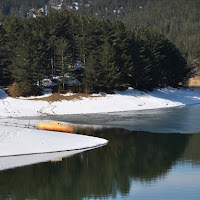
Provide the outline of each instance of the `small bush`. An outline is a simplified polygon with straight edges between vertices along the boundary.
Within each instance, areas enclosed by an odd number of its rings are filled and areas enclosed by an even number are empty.
[[[9,86],[8,92],[11,97],[27,96],[36,95],[40,94],[40,88],[37,87],[39,86],[34,86],[24,82],[20,82],[20,83],[15,82]]]

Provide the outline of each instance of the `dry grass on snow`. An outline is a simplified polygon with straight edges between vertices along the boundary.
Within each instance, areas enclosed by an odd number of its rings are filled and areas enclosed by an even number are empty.
[[[48,97],[38,98],[33,98],[30,100],[37,100],[48,101],[52,102],[57,101],[66,100],[71,101],[69,100],[79,99],[79,100],[83,98],[94,97],[100,97],[98,96],[92,95],[84,93],[76,93],[69,96],[63,96],[62,94],[58,93],[53,93],[52,95]]]

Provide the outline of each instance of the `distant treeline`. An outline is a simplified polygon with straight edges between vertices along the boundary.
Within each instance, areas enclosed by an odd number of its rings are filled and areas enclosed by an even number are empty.
[[[20,19],[13,15],[1,18],[0,33],[0,67],[1,85],[13,83],[13,91],[18,95],[29,95],[33,93],[37,93],[42,87],[41,82],[45,75],[59,75],[62,79],[61,84],[62,90],[67,89],[65,83],[67,78],[71,76],[75,77],[83,84],[72,89],[84,92],[110,91],[116,88],[128,86],[143,90],[149,90],[159,86],[170,86],[177,87],[180,83],[184,84],[192,73],[186,61],[180,53],[179,49],[164,36],[149,28],[142,27],[127,31],[123,23],[118,21],[114,23],[108,20],[102,20],[91,17],[84,17],[81,15],[76,15],[71,12],[59,11],[61,12],[52,12],[46,16],[41,16],[36,18]],[[84,67],[81,71],[74,68],[74,64],[78,61],[81,61]]]
[[[134,0],[92,0],[89,7],[85,6],[80,6],[79,13],[86,15],[92,15],[97,16],[104,19],[109,19],[113,21],[119,20],[123,22],[128,29],[133,29],[138,26],[143,26],[150,27],[159,32],[163,34],[179,48],[184,55],[185,58],[190,62],[195,59],[200,59],[200,0]],[[76,1],[81,2],[81,0]],[[65,1],[70,2],[69,0]]]
[[[32,9],[38,9],[43,7],[44,9],[45,3],[49,3],[49,0],[1,0],[0,3],[0,14],[7,16],[12,15],[10,14],[15,14],[17,16],[22,18],[27,17],[27,13]]]

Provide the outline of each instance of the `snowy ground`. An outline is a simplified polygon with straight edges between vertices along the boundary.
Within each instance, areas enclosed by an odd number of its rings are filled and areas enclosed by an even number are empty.
[[[3,170],[37,163],[42,162],[62,160],[62,158],[70,156],[79,153],[106,145],[108,141],[100,138],[74,134],[58,132],[37,130],[37,124],[38,120],[21,120],[10,118],[0,119],[0,171]]]
[[[26,98],[10,98],[4,91],[0,89],[0,170],[3,169],[9,168],[9,166],[3,166],[3,162],[5,162],[5,156],[15,155],[13,159],[23,154],[42,153],[62,151],[75,150],[72,154],[78,150],[80,151],[84,151],[84,149],[93,148],[107,144],[107,141],[103,139],[73,134],[67,134],[55,132],[41,131],[35,129],[21,128],[19,126],[15,127],[13,124],[12,117],[36,116],[47,115],[79,114],[84,113],[88,113],[111,112],[120,111],[139,110],[160,108],[181,106],[200,103],[200,94],[188,89],[177,89],[169,88],[157,89],[152,92],[143,92],[129,88],[128,90],[121,92],[115,90],[115,94],[109,95],[99,95],[96,97],[77,99],[69,101],[65,100],[53,102],[31,100]],[[20,166],[21,164],[15,165],[16,161],[12,160],[7,163],[11,163],[10,167]],[[9,127],[4,123],[8,123]],[[26,163],[31,163],[30,160]],[[47,160],[47,156],[46,158],[43,160]]]
[[[81,135],[66,133],[50,131],[43,131],[25,128],[2,126],[1,125],[0,142],[0,156],[15,156],[24,154],[43,153],[55,152],[62,151],[66,151],[84,149],[105,145],[108,142],[104,139],[103,139]]]
[[[16,167],[33,164],[40,162],[44,162],[52,160],[57,160],[63,157],[71,156],[71,155],[95,148],[100,147],[107,144],[107,140],[94,137],[85,136],[81,135],[64,133],[59,132],[45,131],[41,131],[32,129],[15,127],[9,126],[0,126],[1,129],[0,134],[0,170],[3,170],[11,168]]]
[[[60,101],[53,102],[41,101],[36,101],[23,98],[24,99],[18,98],[19,99],[8,97],[4,91],[0,89],[0,117],[4,118],[7,117],[35,116],[48,115],[78,114],[85,113],[113,112],[118,111],[140,110],[179,106],[191,104],[195,104],[200,103],[200,94],[196,93],[189,89],[177,89],[169,88],[157,89],[152,92],[143,92],[136,90],[131,89],[121,92],[115,90],[115,94],[96,97],[77,99],[69,101],[64,100]]]

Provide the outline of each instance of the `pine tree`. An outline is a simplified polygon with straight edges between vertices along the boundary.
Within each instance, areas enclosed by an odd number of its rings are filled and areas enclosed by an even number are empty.
[[[129,50],[130,46],[129,45],[129,41],[126,30],[123,23],[118,21],[114,25],[113,31],[111,35],[113,43],[113,47],[115,52],[115,64],[114,64],[116,69],[115,70],[116,76],[118,73],[118,79],[117,84],[121,84],[125,83],[127,79],[128,67],[129,66],[131,61],[130,58]]]
[[[84,17],[67,12],[53,12],[46,16],[21,20],[14,16],[3,19],[0,27],[1,41],[0,51],[1,65],[5,69],[9,69],[10,77],[10,81],[14,81],[18,86],[19,94],[28,95],[32,93],[37,93],[41,87],[41,81],[47,74],[58,75],[62,77],[62,87],[65,88],[65,74],[73,75],[75,77],[79,76],[79,80],[83,80],[83,87],[86,92],[97,92],[101,90],[108,91],[112,90],[119,86],[125,86],[129,85],[138,89],[150,90],[158,86],[165,86],[170,85],[176,87],[180,83],[185,83],[190,75],[190,70],[185,60],[176,46],[172,43],[163,35],[149,28],[137,28],[132,31],[128,32],[123,24],[117,21],[113,24],[108,20],[103,21],[92,17]],[[76,61],[81,61],[84,65],[84,72],[77,72],[74,67]]]
[[[3,69],[5,66],[5,56],[6,58],[5,51],[5,46],[4,31],[2,25],[0,25],[0,84],[3,84]]]
[[[99,83],[99,88],[103,90],[109,90],[107,91],[114,89],[119,82],[120,78],[120,72],[118,68],[117,70],[115,63],[116,65],[115,58],[115,53],[116,53],[112,44],[111,38],[107,37],[106,37],[101,47],[100,58],[101,58],[100,62],[101,68],[100,66]]]
[[[132,57],[133,63],[133,67],[129,73],[131,77],[130,84],[134,87],[141,89],[152,89],[158,86],[168,86],[177,87],[180,83],[184,84],[187,80],[190,73],[190,70],[185,59],[183,57],[178,49],[167,39],[162,35],[150,29],[142,27],[135,29],[132,40],[136,43],[136,51],[133,51]]]
[[[89,17],[86,22],[86,26],[85,28],[86,34],[86,38],[85,45],[87,46],[87,50],[85,53],[85,73],[84,84],[87,91],[87,92],[96,91],[98,87],[98,83],[100,79],[100,75],[99,77],[101,67],[100,66],[100,48],[102,43],[103,43],[102,39],[103,33],[102,35],[102,30],[100,24],[101,24],[99,20],[96,20],[90,17]],[[103,78],[105,77],[101,77],[101,79]]]
[[[57,70],[60,77],[61,75],[62,83],[62,88],[64,91],[65,87],[65,83],[67,79],[66,74],[67,76],[67,72],[69,77],[69,70],[71,65],[72,67],[72,55],[70,51],[69,41],[64,38],[58,38],[56,42],[56,62]]]
[[[41,86],[41,81],[44,77],[46,71],[47,73],[48,59],[48,45],[46,37],[45,39],[46,34],[44,29],[37,24],[43,25],[41,20],[39,24],[38,21],[42,19],[32,19],[30,20],[23,20],[23,27],[20,32],[17,38],[16,42],[16,46],[13,50],[14,54],[12,56],[11,60],[10,69],[12,76],[13,80],[15,81],[18,86],[19,91],[19,95],[28,95],[33,94],[38,92],[39,86]]]

